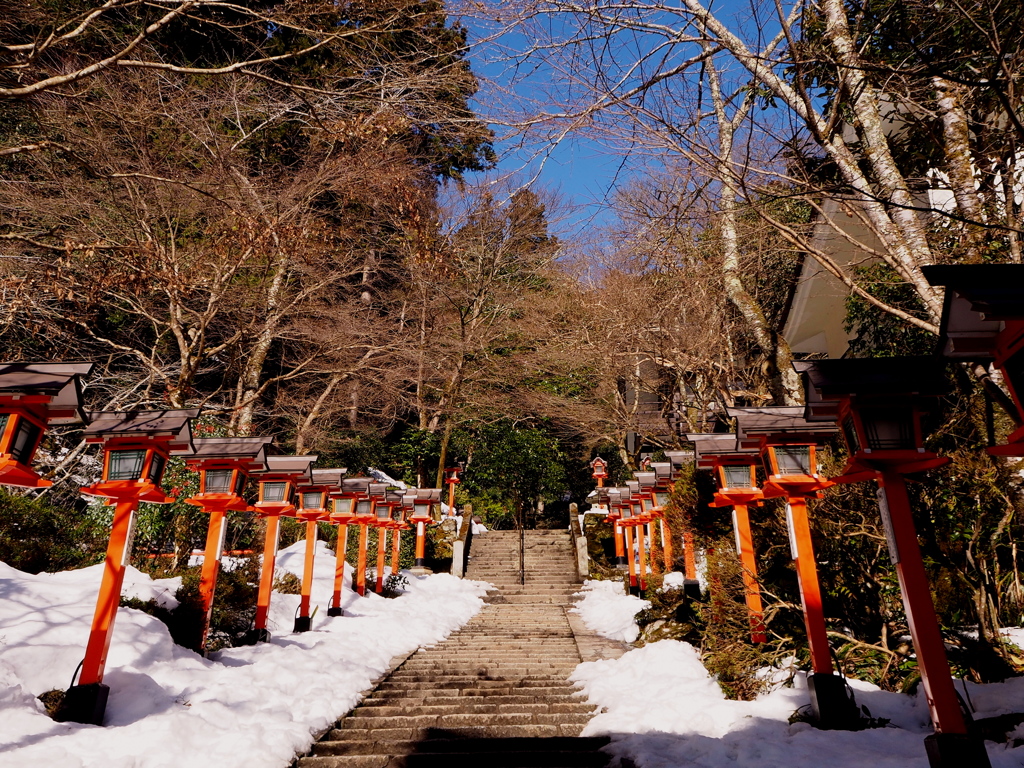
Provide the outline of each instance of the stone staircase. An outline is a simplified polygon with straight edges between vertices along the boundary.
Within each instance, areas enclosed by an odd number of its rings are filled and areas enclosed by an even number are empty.
[[[494,531],[474,537],[466,578],[488,581],[496,587],[481,612],[441,644],[415,652],[378,685],[363,702],[315,744],[309,756],[298,759],[297,768],[534,768],[602,768],[609,758],[599,750],[608,739],[579,737],[594,710],[574,695],[575,687],[566,680],[581,659],[578,642],[565,612],[571,595],[579,586],[568,531],[526,531],[526,584],[519,584],[519,533],[510,531]]]

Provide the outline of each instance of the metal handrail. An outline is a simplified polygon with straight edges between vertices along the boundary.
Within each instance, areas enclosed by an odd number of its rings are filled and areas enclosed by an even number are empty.
[[[520,581],[520,585],[525,585],[525,525],[520,524],[519,534],[520,532],[519,552],[520,566],[519,571]]]

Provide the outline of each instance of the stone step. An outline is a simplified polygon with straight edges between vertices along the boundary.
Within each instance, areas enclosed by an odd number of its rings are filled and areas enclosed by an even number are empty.
[[[428,684],[435,688],[458,687],[469,687],[477,684],[494,683],[501,685],[513,685],[527,687],[548,687],[559,679],[567,679],[568,674],[561,678],[557,675],[543,674],[518,674],[503,676],[496,675],[444,674],[431,675],[427,674],[410,673],[406,675],[392,675],[388,680],[389,685],[406,684],[415,684],[419,685]]]
[[[446,751],[430,752],[396,753],[383,749],[378,752],[356,753],[335,753],[328,749],[318,750],[317,754],[299,761],[299,768],[449,768],[478,768],[482,765],[505,768],[600,768],[607,765],[610,756],[598,751],[599,747],[587,745],[578,747],[555,748],[545,745],[514,747],[503,747],[502,743],[510,740],[479,740],[486,745],[478,749],[457,750],[474,742],[468,740],[436,741],[447,746]],[[327,743],[331,746],[343,747],[343,743]],[[538,743],[550,739],[537,739]],[[488,742],[496,742],[492,747]]]
[[[314,754],[354,755],[361,754],[391,754],[395,756],[413,754],[442,754],[459,753],[466,754],[535,753],[580,752],[596,751],[609,743],[608,737],[488,738],[481,739],[471,738],[452,739],[441,737],[415,741],[394,741],[390,742],[372,741],[365,742],[351,741],[324,741],[314,746]]]
[[[398,684],[389,688],[379,687],[374,694],[381,698],[435,698],[439,696],[450,697],[454,694],[459,696],[524,695],[523,691],[529,687],[529,695],[542,696],[560,696],[573,693],[577,689],[570,685],[540,687],[512,686],[501,683],[489,685],[484,682],[474,686],[452,686],[436,689],[415,684]]]
[[[439,731],[449,738],[507,738],[511,737],[526,738],[568,736],[578,736],[584,726],[577,724],[556,725],[552,724],[509,724],[505,725],[477,725],[443,729],[431,728],[394,727],[352,728],[332,729],[326,736],[326,741],[391,741],[424,740],[430,738],[436,738]]]
[[[449,707],[470,706],[487,704],[498,705],[529,705],[541,702],[547,705],[554,705],[582,703],[582,698],[571,694],[540,696],[514,695],[464,696],[432,697],[429,703],[425,703],[424,698],[396,697],[384,698],[375,698],[371,693],[371,697],[364,700],[356,710],[366,707],[381,707],[396,706],[411,707],[430,706]]]
[[[348,717],[342,722],[340,730],[375,728],[383,729],[396,728],[446,728],[506,726],[515,725],[585,725],[591,718],[593,714],[567,713],[543,713],[523,712],[480,714],[462,714],[458,713],[390,716],[374,714],[372,711],[364,717]]]
[[[491,532],[473,539],[467,577],[492,584],[485,608],[444,642],[419,650],[398,667],[296,765],[302,768],[604,768],[610,758],[599,750],[608,740],[581,739],[578,735],[596,712],[568,679],[580,662],[580,650],[565,610],[580,588],[573,548],[567,530],[526,531],[525,582],[521,584],[519,566],[520,532]]]
[[[349,718],[381,717],[456,714],[468,715],[481,714],[564,714],[593,715],[595,707],[584,702],[568,703],[551,703],[479,704],[437,705],[432,701],[421,706],[409,706],[405,705],[358,707],[350,714]]]
[[[579,663],[567,656],[560,658],[553,658],[545,656],[544,661],[538,661],[535,657],[509,658],[497,660],[468,661],[464,659],[458,659],[447,661],[432,661],[424,660],[418,663],[408,662],[392,676],[412,673],[417,674],[479,675],[490,674],[497,670],[506,677],[512,677],[520,674],[533,675],[548,674],[549,676],[572,672]]]

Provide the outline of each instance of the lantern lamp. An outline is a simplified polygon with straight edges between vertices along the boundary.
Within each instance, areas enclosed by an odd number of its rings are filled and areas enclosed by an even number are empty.
[[[114,516],[96,608],[78,683],[68,689],[55,719],[102,725],[109,689],[102,681],[125,573],[130,554],[132,533],[139,502],[170,503],[173,499],[165,495],[158,485],[169,455],[187,455],[193,452],[190,423],[199,414],[198,410],[103,412],[87,414],[86,442],[102,444],[105,455],[103,477],[99,483],[81,490],[86,494],[112,500],[115,504]]]
[[[199,493],[185,501],[210,515],[199,587],[203,608],[203,619],[196,642],[196,650],[203,654],[209,631],[213,603],[227,529],[227,512],[252,510],[243,495],[249,474],[266,468],[266,449],[273,439],[269,437],[247,437],[243,438],[199,438],[194,441],[195,453],[185,460],[189,468],[200,473]]]
[[[159,487],[170,455],[188,455],[194,452],[190,426],[191,419],[196,418],[200,411],[192,410],[117,412],[96,412],[88,414],[88,424],[85,430],[86,443],[100,443],[104,449],[103,473],[99,483],[81,490],[84,494],[108,498],[129,498],[156,503],[171,503],[174,499],[167,497]]]
[[[336,487],[330,493],[331,513],[329,517],[331,523],[339,526],[335,546],[335,573],[332,598],[327,612],[329,617],[343,616],[342,601],[342,592],[347,558],[349,525],[358,523],[356,508],[359,497],[366,497],[371,478],[343,478],[340,488]]]
[[[810,420],[805,417],[803,406],[772,406],[756,408],[728,408],[728,415],[736,419],[737,427],[738,447],[743,450],[760,449],[768,477],[764,489],[765,495],[809,494],[829,487],[832,483],[820,477],[817,462],[816,447],[838,432],[833,420]]]
[[[756,470],[754,464],[719,464],[718,469],[718,484],[721,489],[751,489],[756,487]]]
[[[649,492],[654,488],[657,483],[657,473],[653,471],[644,471],[634,473],[634,476],[639,485],[639,489],[644,493]]]
[[[374,518],[374,502],[372,498],[367,497],[358,499],[355,506],[355,512],[356,518],[359,523],[364,525]]]
[[[603,484],[603,480],[608,479],[607,462],[599,456],[597,456],[591,461],[590,466],[592,470],[592,478],[599,481],[599,484]]]
[[[79,424],[83,422],[81,378],[90,374],[95,364],[90,363],[1,363],[0,368],[0,485],[35,488],[49,487],[51,483],[32,470],[31,464],[44,434],[48,426]]]
[[[379,495],[375,499],[373,524],[377,529],[378,544],[376,574],[376,586],[375,590],[379,595],[383,590],[384,574],[386,555],[387,531],[395,528],[393,517],[394,509],[402,507],[401,497],[389,491],[386,485],[381,484]]]
[[[417,489],[413,495],[411,522],[416,526],[416,540],[413,573],[417,575],[425,575],[432,572],[425,566],[425,527],[432,519],[432,511],[434,506],[440,503],[441,489]]]
[[[370,493],[381,493],[381,484],[375,483],[373,478],[345,478],[342,483],[342,489],[336,495],[349,502],[348,513],[344,520],[339,520],[339,542],[336,547],[336,568],[334,594],[328,613],[332,616],[342,616],[341,603],[341,593],[347,547],[348,525],[359,525],[359,535],[356,565],[353,578],[353,587],[358,594],[365,595],[366,554],[368,543],[368,526],[374,521],[374,500]]]
[[[890,468],[903,474],[922,471],[949,463],[925,448],[923,420],[949,387],[942,358],[922,357],[903,358],[842,359],[796,362],[794,366],[803,376],[807,398],[806,414],[809,421],[838,419],[849,454],[848,464],[835,482],[852,482],[873,478],[877,469]]]
[[[610,499],[619,499],[613,506],[618,512],[617,525],[621,528],[624,548],[624,554],[629,583],[630,594],[638,594],[640,590],[637,571],[636,558],[636,553],[633,543],[633,530],[637,523],[634,517],[634,509],[630,501],[631,491],[629,487],[620,487],[615,490],[615,495],[610,494]]]
[[[266,449],[274,439],[270,437],[248,437],[244,438],[199,438],[194,441],[195,453],[186,460],[186,464],[200,475],[199,493],[186,502],[207,510],[225,505],[228,510],[243,511],[249,508],[242,497],[250,473],[266,469]]]
[[[616,505],[619,511],[621,524],[626,525],[631,525],[634,517],[634,509],[632,503],[628,499],[624,499]]]
[[[296,456],[266,456],[266,469],[254,473],[259,485],[259,499],[254,506],[255,511],[265,520],[264,548],[257,600],[257,609],[253,629],[246,634],[245,641],[250,644],[267,641],[270,637],[268,622],[280,533],[280,516],[292,516],[296,509],[293,503],[297,487],[311,481],[310,467],[318,459],[316,455]]]
[[[945,644],[934,608],[928,576],[924,566],[904,475],[941,466],[949,461],[925,449],[921,425],[922,416],[948,388],[943,360],[934,358],[887,358],[877,359],[825,360],[793,364],[802,375],[809,418],[826,418],[836,413],[843,424],[850,455],[849,462],[836,482],[876,481],[880,515],[893,564],[896,568],[910,632],[935,733],[924,740],[931,768],[948,768],[965,765],[984,767],[991,765],[982,739],[968,730],[948,664]]]
[[[671,466],[671,470],[670,479],[673,481],[677,480],[680,476],[683,466],[694,461],[696,457],[692,451],[665,451],[664,454]]]
[[[756,465],[759,454],[758,448],[741,448],[735,435],[709,434],[688,434],[687,439],[694,444],[698,467],[709,469],[715,474],[718,488],[712,507],[731,506],[733,527],[745,591],[751,642],[762,643],[767,641],[760,587],[757,577],[757,564],[749,518],[749,506],[760,501],[764,495],[756,483]]]
[[[806,501],[834,483],[819,476],[816,461],[816,447],[837,432],[834,420],[809,421],[802,406],[776,406],[756,408],[728,408],[728,415],[736,419],[739,448],[760,451],[768,476],[762,491],[765,496],[784,496],[787,501],[787,514],[792,554],[797,573],[813,671],[808,677],[811,711],[819,726],[827,728],[856,728],[861,718],[842,677],[835,674],[824,614]]]
[[[444,473],[444,482],[448,487],[448,513],[449,517],[456,517],[455,502],[455,486],[461,482],[461,474],[465,466],[461,461],[458,466],[446,469]]]
[[[300,482],[297,487],[299,506],[294,515],[306,523],[304,562],[300,591],[300,606],[294,622],[293,632],[303,632],[311,630],[311,593],[315,561],[318,521],[329,519],[327,501],[330,494],[342,490],[342,479],[347,470],[343,468],[311,469],[309,480]]]
[[[671,461],[663,462],[652,462],[650,466],[651,470],[655,472],[658,485],[664,485],[669,484],[672,479],[672,470],[673,466]]]

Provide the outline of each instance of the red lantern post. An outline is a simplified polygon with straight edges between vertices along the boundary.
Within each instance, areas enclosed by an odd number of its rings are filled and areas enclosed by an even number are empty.
[[[347,469],[312,469],[310,482],[301,482],[297,487],[298,496],[300,503],[295,513],[296,518],[305,522],[305,550],[303,574],[301,582],[299,612],[295,619],[293,632],[306,632],[311,628],[311,593],[314,570],[318,522],[329,520],[330,514],[327,508],[328,498],[331,493],[341,489],[343,476]]]
[[[449,506],[448,517],[456,517],[455,502],[455,486],[461,482],[461,474],[464,468],[459,466],[446,469],[444,473],[444,483],[448,485],[448,508]]]
[[[432,507],[440,502],[441,489],[416,489],[412,503],[412,514],[409,518],[410,522],[414,524],[416,529],[416,542],[414,566],[412,572],[418,575],[424,575],[432,572],[425,565],[425,527],[433,521]]]
[[[791,552],[796,568],[811,655],[813,673],[808,678],[812,713],[822,728],[846,728],[854,726],[860,718],[842,677],[835,675],[828,638],[807,510],[807,498],[817,498],[817,493],[834,483],[818,475],[815,446],[836,432],[836,427],[826,423],[812,423],[803,419],[803,407],[777,406],[760,408],[729,408],[729,415],[736,418],[740,447],[759,450],[764,461],[768,478],[762,490],[765,497],[782,496],[787,499],[787,515]]]
[[[638,594],[640,590],[638,578],[637,554],[633,541],[633,530],[635,526],[633,519],[633,506],[629,499],[631,491],[628,487],[619,487],[609,491],[609,506],[616,518],[624,539],[626,567],[628,575],[629,590],[630,594]]]
[[[375,592],[380,595],[383,591],[384,573],[386,565],[387,543],[387,534],[389,530],[394,531],[393,536],[397,536],[398,532],[394,524],[394,514],[402,505],[401,495],[386,491],[381,496],[375,499],[373,525],[377,528],[378,538],[377,558],[375,578]]]
[[[361,596],[365,596],[366,588],[366,572],[368,541],[368,530],[375,518],[375,495],[384,493],[384,484],[370,483],[367,489],[368,496],[357,499],[355,507],[356,522],[360,528],[357,555],[357,563],[355,573],[355,591]]]
[[[204,617],[196,649],[203,654],[209,630],[212,608],[227,528],[227,511],[252,511],[252,509],[242,495],[250,473],[266,468],[266,448],[274,439],[270,437],[251,437],[247,438],[204,438],[195,440],[195,454],[186,460],[187,466],[200,473],[200,492],[185,502],[198,507],[210,516],[200,583],[200,593],[204,611]]]
[[[267,456],[267,470],[255,474],[259,481],[259,500],[254,506],[257,514],[266,521],[265,540],[254,628],[247,634],[246,641],[250,643],[264,642],[270,639],[268,622],[280,534],[280,516],[293,514],[295,510],[293,502],[296,485],[310,480],[310,465],[319,458],[315,455],[300,456]]]
[[[756,556],[750,527],[748,507],[763,498],[763,492],[757,487],[755,466],[757,451],[738,449],[736,436],[732,434],[689,434],[686,438],[695,444],[697,468],[713,470],[718,488],[712,507],[731,506],[733,510],[733,520],[737,551],[741,564],[752,642],[762,643],[767,641],[762,602],[757,574]]]
[[[697,577],[695,539],[691,530],[684,530],[682,535],[684,566],[684,592],[693,599],[700,599],[701,593],[699,581]],[[678,478],[678,468],[681,468],[683,462],[692,459],[692,454],[680,451],[666,451],[665,455],[673,465],[672,481]]]
[[[334,617],[343,615],[341,599],[348,543],[348,529],[350,524],[357,524],[356,506],[359,498],[367,498],[368,488],[372,480],[368,478],[347,478],[342,481],[342,491],[331,493],[333,509],[329,520],[338,526],[338,533],[335,547],[336,551],[336,561],[332,600],[328,610],[328,616]]]
[[[661,522],[663,515],[661,508],[656,504],[654,493],[657,482],[657,474],[653,471],[635,472],[635,477],[640,486],[640,490],[635,497],[640,503],[642,516],[648,521],[645,527],[647,538],[649,542],[650,564],[651,573],[660,574],[660,563],[654,558],[654,548],[656,543],[656,531],[660,529],[655,527],[655,521]],[[648,469],[651,465],[650,460],[645,460],[644,467]],[[661,541],[664,547],[664,536]]]
[[[82,493],[111,500],[115,505],[114,517],[98,599],[79,681],[67,691],[57,719],[102,725],[109,688],[102,682],[125,572],[129,559],[136,512],[140,500],[164,505],[175,500],[163,494],[160,483],[170,455],[187,455],[193,451],[190,420],[198,416],[199,410],[176,410],[96,413],[87,414],[86,443],[100,443],[104,450],[104,466],[101,482],[82,489]]]
[[[82,424],[84,417],[82,406],[81,378],[91,373],[94,363],[1,363],[0,368],[0,485],[28,488],[41,488],[50,486],[51,482],[42,478],[32,469],[31,464],[46,429],[52,425]]]
[[[925,739],[926,749],[932,768],[990,765],[982,739],[968,732],[951,675],[912,516],[904,475],[942,466],[950,461],[925,449],[921,415],[948,389],[942,360],[932,358],[883,358],[827,360],[795,363],[796,369],[803,375],[809,419],[839,419],[850,457],[837,483],[876,480],[881,517],[891,557],[896,569],[926,698],[936,733]]]
[[[670,502],[672,486],[672,462],[652,462],[650,466],[655,473],[656,483],[653,490],[655,507],[652,511],[658,520],[662,547],[664,568],[666,573],[672,570],[674,563],[674,556],[673,535],[665,511]]]

